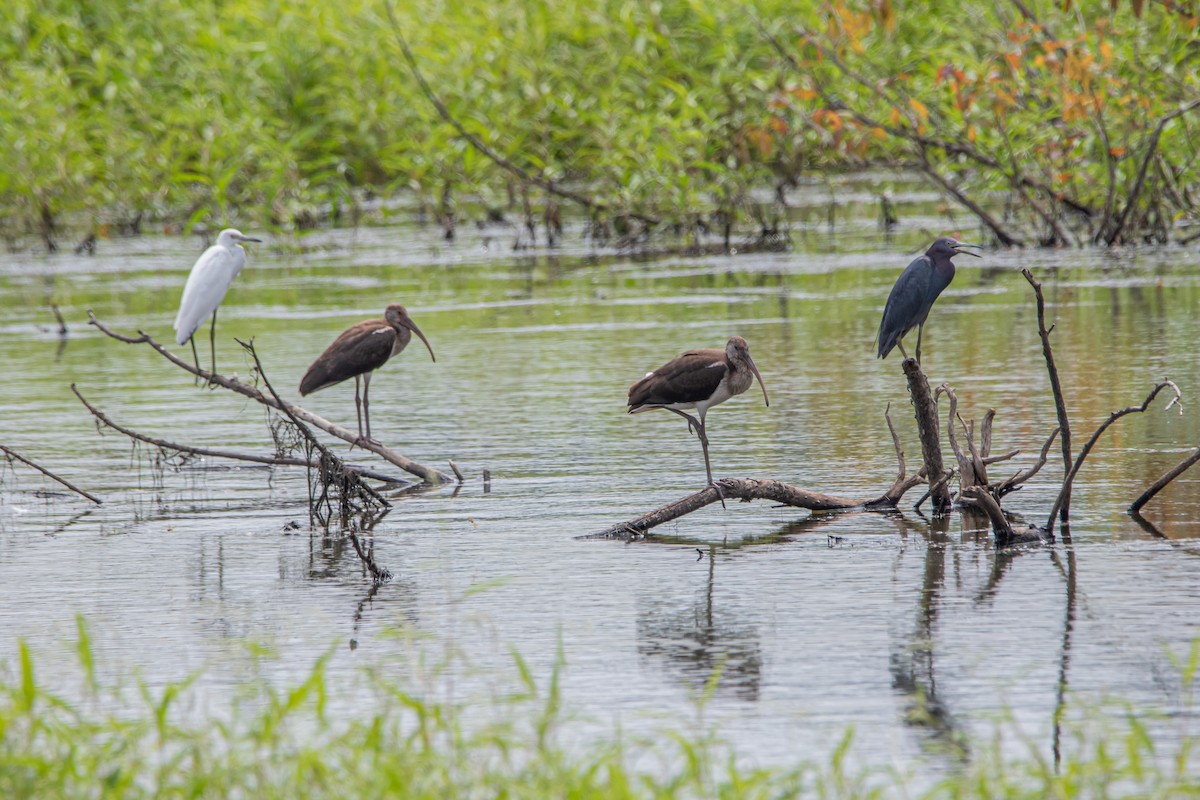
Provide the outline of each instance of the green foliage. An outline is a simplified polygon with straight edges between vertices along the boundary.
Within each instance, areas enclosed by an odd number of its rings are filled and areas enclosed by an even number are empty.
[[[791,184],[804,169],[920,161],[972,192],[1011,192],[1021,206],[1015,225],[1045,232],[1063,204],[1090,212],[1086,236],[1120,241],[1128,229],[1163,231],[1192,210],[1189,190],[1195,181],[1193,123],[1183,116],[1166,125],[1149,161],[1151,135],[1162,118],[1197,97],[1196,16],[1180,4],[1046,4],[1044,20],[1024,19],[1009,5],[936,3],[894,7],[890,0],[795,4],[760,0],[751,7],[686,0],[564,0],[466,0],[456,3],[417,0],[395,6],[397,20],[433,89],[465,129],[531,175],[581,189],[618,216],[635,211],[691,226],[703,214],[761,214],[751,191]],[[0,130],[8,156],[0,166],[0,229],[42,231],[64,216],[87,224],[137,227],[144,217],[216,225],[251,216],[255,225],[302,226],[340,214],[362,190],[386,193],[411,188],[425,204],[469,194],[490,208],[507,208],[530,188],[470,145],[439,117],[406,67],[383,0],[344,0],[332,6],[312,0],[95,0],[13,0],[0,7]],[[1129,220],[1117,223],[1131,197]]]
[[[999,732],[993,745],[972,747],[973,761],[936,782],[925,779],[917,789],[891,770],[854,766],[852,732],[846,731],[825,766],[805,762],[785,769],[741,766],[713,735],[666,731],[649,740],[617,739],[587,748],[561,746],[556,732],[567,725],[559,694],[561,652],[548,677],[540,682],[529,665],[514,652],[515,691],[451,702],[435,700],[403,680],[368,673],[353,712],[329,714],[325,656],[292,688],[277,689],[264,678],[242,688],[233,707],[206,718],[190,695],[196,676],[157,688],[139,684],[140,709],[117,687],[96,688],[79,707],[36,684],[30,649],[21,642],[15,680],[0,682],[0,795],[7,798],[142,797],[351,797],[441,798],[462,796],[608,798],[659,797],[773,798],[778,797],[867,798],[902,795],[931,798],[1117,797],[1182,796],[1200,792],[1189,736],[1170,742],[1154,742],[1141,715],[1128,708],[1115,716],[1099,708],[1086,709],[1062,764],[1051,764],[1032,741],[1024,755],[1002,753]],[[86,623],[80,618],[77,654],[86,682],[96,681]]]

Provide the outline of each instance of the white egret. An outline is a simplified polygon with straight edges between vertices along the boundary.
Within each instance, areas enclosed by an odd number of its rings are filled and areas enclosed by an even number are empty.
[[[190,341],[197,370],[200,368],[193,336],[204,320],[211,314],[210,345],[212,356],[212,374],[216,375],[215,358],[215,330],[217,311],[231,283],[246,264],[246,252],[237,242],[261,242],[261,239],[246,236],[236,229],[224,229],[219,235],[216,244],[206,249],[193,266],[183,291],[178,314],[174,323],[177,344],[182,345]]]

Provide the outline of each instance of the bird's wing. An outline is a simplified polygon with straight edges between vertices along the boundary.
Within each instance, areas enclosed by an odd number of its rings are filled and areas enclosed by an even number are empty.
[[[207,249],[199,258],[193,267],[184,288],[177,317],[174,324],[177,343],[181,345],[187,342],[197,329],[220,305],[230,285],[245,263],[244,253],[240,248],[232,250],[216,245]]]
[[[636,383],[628,390],[630,412],[641,408],[679,404],[688,404],[707,399],[714,393],[727,372],[724,351],[719,349],[705,349],[685,352]]]
[[[382,320],[369,320],[351,327],[342,333],[311,365],[302,380],[299,388],[301,396],[379,368],[390,358],[396,339],[396,331]]]
[[[922,255],[909,264],[896,281],[889,295],[877,334],[878,352],[880,357],[886,356],[907,331],[923,320],[931,304],[927,299],[933,272],[932,263],[928,256]]]

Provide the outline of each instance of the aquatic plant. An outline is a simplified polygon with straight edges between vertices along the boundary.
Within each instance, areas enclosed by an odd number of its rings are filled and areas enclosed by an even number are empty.
[[[971,760],[957,770],[899,773],[891,767],[856,766],[852,732],[845,733],[825,764],[801,761],[785,767],[753,767],[740,763],[716,730],[663,730],[653,737],[613,736],[588,745],[561,734],[576,722],[565,710],[560,690],[561,653],[548,675],[539,678],[519,654],[512,655],[512,687],[481,697],[439,699],[419,674],[405,678],[364,671],[353,704],[331,709],[332,699],[345,690],[343,677],[336,686],[326,671],[328,655],[318,659],[306,676],[282,687],[259,676],[239,686],[228,705],[216,710],[195,700],[199,673],[179,681],[123,687],[102,682],[86,621],[77,619],[75,689],[59,694],[40,684],[33,654],[25,642],[18,642],[14,662],[0,672],[0,795],[8,798],[143,797],[548,797],[600,798],[671,797],[767,798],[772,797],[861,798],[896,796],[945,798],[1182,796],[1200,791],[1192,735],[1156,742],[1140,710],[1117,704],[1087,709],[1071,732],[1069,750],[1058,764],[1026,737],[1003,736],[1000,722],[993,740],[973,743]],[[1184,688],[1194,679],[1200,646],[1178,664]],[[450,666],[444,658],[424,665],[427,678]],[[1003,749],[1015,740],[1024,749],[1016,754]],[[697,703],[710,698],[716,677]],[[68,677],[58,670],[55,681],[65,686]],[[260,664],[270,655],[257,650]]]

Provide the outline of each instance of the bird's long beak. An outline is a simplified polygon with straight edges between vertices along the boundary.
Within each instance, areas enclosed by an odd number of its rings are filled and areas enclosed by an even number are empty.
[[[763,393],[765,405],[769,407],[769,400],[765,386],[760,373],[753,361],[748,352],[746,352],[746,358],[748,365],[758,382]]]
[[[968,250],[963,250],[959,248],[974,248],[978,249],[982,248],[982,245],[972,244],[960,242],[956,242],[954,246],[956,254],[962,254],[971,255],[977,257],[982,257],[980,253],[972,252]]]
[[[419,337],[425,345],[429,351],[433,361],[436,362],[436,357],[428,340],[419,328],[411,319],[406,316],[402,321],[402,323]]]
[[[239,241],[246,242],[251,242],[260,243],[263,241],[259,238],[255,238],[244,235],[240,237]]]

